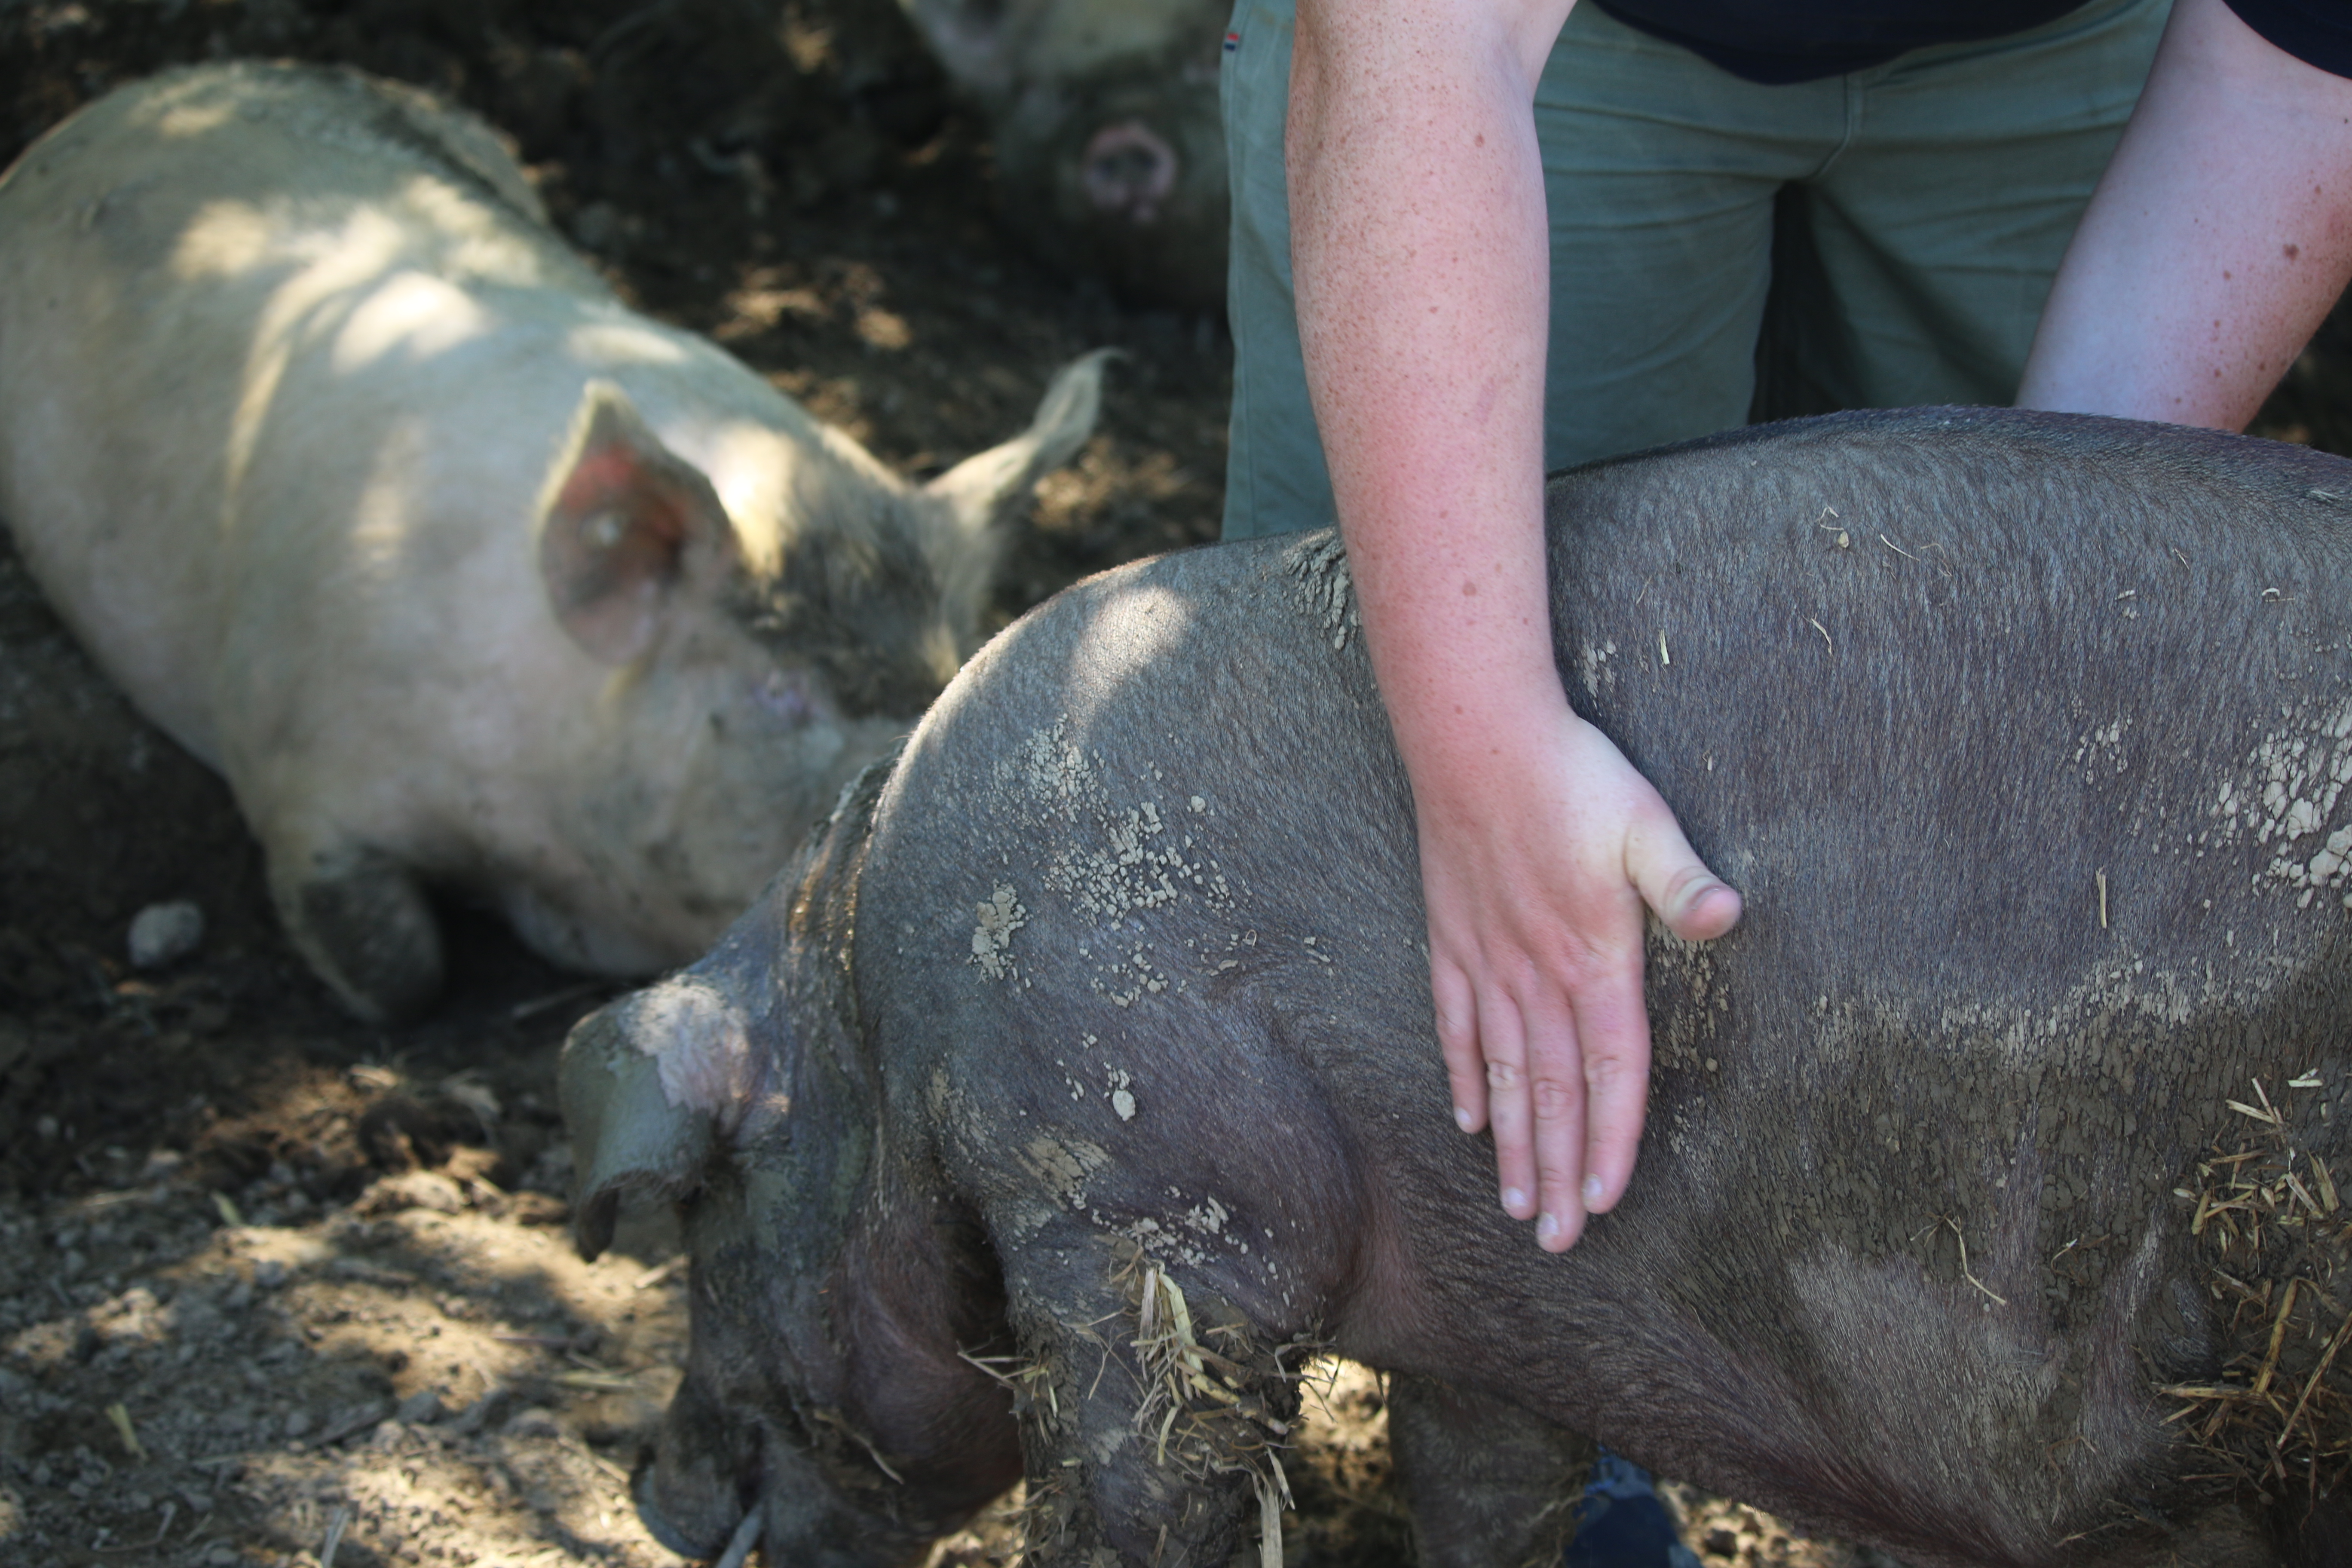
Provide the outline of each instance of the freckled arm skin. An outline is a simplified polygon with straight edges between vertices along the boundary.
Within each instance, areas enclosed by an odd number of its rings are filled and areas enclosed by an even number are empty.
[[[1437,1024],[1461,1125],[1494,1129],[1504,1207],[1552,1251],[1572,1245],[1587,1214],[1612,1206],[1630,1177],[1645,1105],[1649,1045],[1641,989],[1643,904],[1686,939],[1717,936],[1738,919],[1739,899],[1697,860],[1664,804],[1606,739],[1570,710],[1552,661],[1544,555],[1541,416],[1548,304],[1548,225],[1530,105],[1536,79],[1573,0],[1306,0],[1300,5],[1287,134],[1295,274],[1306,363],[1378,682],[1413,788]]]
[[[2228,429],[2243,428],[2352,277],[2352,82],[2295,59],[2253,32],[2220,0],[2179,0],[2141,100],[2062,267],[2037,334],[2018,400],[2020,406],[2105,414]]]

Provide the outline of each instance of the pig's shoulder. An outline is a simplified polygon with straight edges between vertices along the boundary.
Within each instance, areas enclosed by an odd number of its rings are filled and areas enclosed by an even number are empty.
[[[1213,643],[1233,658],[1294,658],[1309,646],[1349,654],[1360,650],[1360,623],[1345,549],[1335,529],[1201,546],[1129,563],[1083,580],[1042,604],[1002,635],[969,666],[971,679],[995,682],[1010,674],[996,666],[1034,664],[1051,649],[1085,650],[1102,674],[1147,674],[1181,666],[1184,651]]]
[[[1050,738],[1139,766],[1146,755],[1250,756],[1264,769],[1283,766],[1281,759],[1346,754],[1370,767],[1387,752],[1386,726],[1364,654],[1345,555],[1335,532],[1326,531],[1200,547],[1118,568],[1076,584],[1007,629],[965,666],[919,731],[912,755],[992,775],[997,760]]]

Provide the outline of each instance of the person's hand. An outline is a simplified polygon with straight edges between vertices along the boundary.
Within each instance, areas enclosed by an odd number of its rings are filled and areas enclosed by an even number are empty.
[[[1643,900],[1686,938],[1717,935],[1738,919],[1738,898],[1699,864],[1657,794],[1567,703],[1553,658],[1545,542],[1542,410],[1548,324],[1549,229],[1530,102],[1569,0],[1300,0],[1286,152],[1301,346],[1372,666],[1416,799],[1438,1024],[1462,1125],[1493,1128],[1507,1211],[1538,1222],[1541,1245],[1559,1251],[1621,1194],[1633,1166],[1646,1098],[1648,1046],[1642,987]]]
[[[1538,1243],[1554,1252],[1574,1244],[1589,1214],[1605,1211],[1622,1196],[1633,1165],[1646,1104],[1649,1042],[1642,984],[1645,903],[1677,936],[1695,941],[1721,935],[1739,919],[1741,901],[1695,855],[1664,803],[1608,739],[1559,700],[1549,716],[1516,728],[1508,744],[1487,746],[1460,767],[1424,758],[1414,776],[1436,1018],[1458,1121],[1466,1132],[1492,1127],[1503,1207],[1517,1219],[1538,1218]]]

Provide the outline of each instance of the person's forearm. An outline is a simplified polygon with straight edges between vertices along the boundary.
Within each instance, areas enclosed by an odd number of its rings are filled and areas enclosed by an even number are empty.
[[[1541,521],[1542,402],[1549,268],[1542,179],[1529,109],[1535,75],[1566,7],[1520,17],[1486,5],[1348,4],[1339,17],[1326,0],[1302,0],[1288,129],[1294,263],[1306,364],[1376,668],[1409,769],[1424,789],[1432,753],[1465,755],[1528,703],[1563,703],[1551,666]]]
[[[2252,416],[2352,277],[2352,83],[2289,57],[2251,30],[2220,0],[2179,0],[2144,94],[2062,266],[2038,331],[2017,403],[2238,430]]]
[[[1739,900],[1698,862],[1664,805],[1606,740],[1570,711],[1552,661],[1542,506],[1542,406],[1548,298],[1548,225],[1530,106],[1535,80],[1567,7],[1498,0],[1303,0],[1295,57],[1289,141],[1294,268],[1306,364],[1375,673],[1411,784],[1428,917],[1433,1019],[1460,1125],[1494,1133],[1500,1203],[1554,1251],[1573,1244],[1587,1216],[1614,1205],[1633,1170],[1644,1110],[1649,1051],[1641,986],[1643,901],[1688,940],[1717,936],[1738,918]]]

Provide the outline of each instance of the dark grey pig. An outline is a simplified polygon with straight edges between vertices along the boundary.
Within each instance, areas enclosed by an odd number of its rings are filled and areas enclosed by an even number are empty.
[[[2335,1564],[2348,1561],[2346,1210],[2352,1135],[2352,463],[2244,438],[2090,418],[1949,410],[1852,416],[1759,429],[1566,474],[1549,490],[1557,659],[1572,696],[1659,785],[1702,853],[1748,896],[1741,928],[1704,949],[1653,940],[1654,1096],[1638,1179],[1571,1253],[1548,1257],[1491,1200],[1491,1151],[1454,1132],[1432,1025],[1409,798],[1362,654],[1342,553],[1328,535],[1178,554],[1082,584],[992,643],[709,958],[587,1021],[568,1047],[562,1085],[583,1172],[579,1237],[593,1255],[630,1188],[681,1200],[693,1258],[693,1357],[640,1500],[667,1538],[708,1552],[748,1520],[774,1563],[895,1563],[1024,1475],[1035,1562],[1222,1563],[1277,1520],[1296,1371],[1322,1346],[1391,1371],[1395,1452],[1429,1563],[1521,1563],[1556,1551],[1584,1440],[1927,1565]]]

